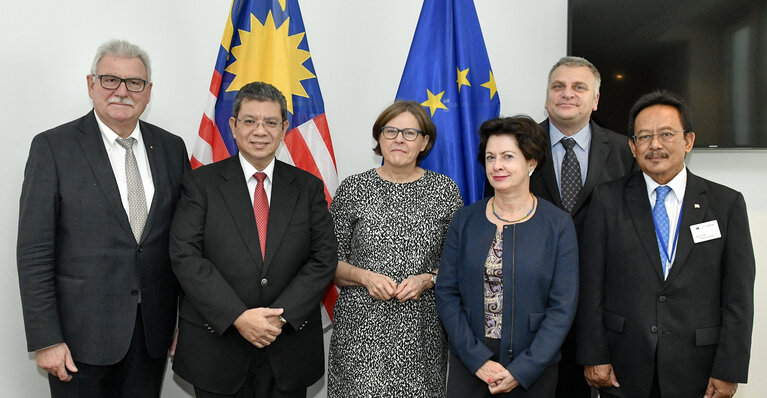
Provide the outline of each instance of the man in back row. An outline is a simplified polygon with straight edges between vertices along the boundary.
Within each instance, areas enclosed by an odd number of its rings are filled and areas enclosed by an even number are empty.
[[[595,66],[583,58],[568,56],[561,59],[550,69],[545,107],[549,117],[540,124],[549,139],[544,160],[534,172],[530,180],[531,190],[536,196],[548,200],[569,213],[573,218],[579,240],[582,239],[584,221],[592,191],[597,185],[625,175],[636,167],[625,136],[601,127],[591,120],[591,113],[597,110],[599,99],[600,75]],[[589,388],[584,379],[583,367],[576,364],[576,348],[574,327],[563,344],[558,377],[557,398],[584,398],[592,396]]]
[[[98,49],[92,68],[86,79],[93,110],[81,118],[37,135],[32,142],[25,171],[21,195],[17,254],[19,279],[28,349],[35,352],[37,365],[48,372],[52,397],[159,397],[167,355],[176,322],[178,287],[171,270],[168,252],[169,227],[179,194],[181,178],[190,165],[182,139],[139,119],[150,100],[152,86],[149,59],[145,52],[131,43],[113,39]]]

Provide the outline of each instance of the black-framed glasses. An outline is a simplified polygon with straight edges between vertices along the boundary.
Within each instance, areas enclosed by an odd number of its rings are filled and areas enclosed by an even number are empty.
[[[385,138],[390,139],[396,139],[397,135],[401,133],[403,138],[408,141],[414,141],[419,135],[424,133],[420,130],[413,128],[397,129],[399,128],[389,126],[385,126],[381,128],[381,132]]]
[[[665,130],[652,134],[647,134],[652,131],[639,131],[638,133],[631,137],[636,145],[647,145],[657,136],[660,142],[667,143],[673,142],[675,136],[681,133],[685,133],[685,130]]]
[[[135,78],[129,78],[125,79],[112,75],[92,75],[99,79],[101,87],[106,89],[113,90],[117,89],[124,82],[127,91],[134,92],[143,92],[148,82],[146,80]]]
[[[282,122],[275,119],[258,120],[250,118],[245,118],[243,119],[237,118],[235,119],[244,124],[248,128],[256,128],[261,124],[265,129],[270,130],[275,130],[282,126]]]

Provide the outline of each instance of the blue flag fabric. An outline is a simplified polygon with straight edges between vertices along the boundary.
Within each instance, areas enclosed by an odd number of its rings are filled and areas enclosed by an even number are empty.
[[[482,198],[486,179],[484,170],[477,158],[479,140],[477,131],[483,121],[499,116],[500,101],[473,1],[467,0],[425,0],[423,5],[410,51],[396,96],[398,100],[414,100],[426,107],[438,130],[437,139],[433,148],[421,163],[422,167],[447,175],[457,183],[466,204],[470,204]]]

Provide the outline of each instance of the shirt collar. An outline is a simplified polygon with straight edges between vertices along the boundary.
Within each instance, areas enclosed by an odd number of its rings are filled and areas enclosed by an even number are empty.
[[[258,170],[249,162],[244,158],[241,152],[238,155],[239,159],[244,175],[246,181],[253,177],[256,172],[264,172],[267,176],[267,180],[272,181],[273,172],[274,170],[275,160],[274,156],[272,159],[264,170]]]
[[[671,180],[665,185],[669,186],[680,204],[683,199],[686,187],[687,178],[686,165],[684,165],[682,170]],[[643,176],[647,187],[648,197],[652,197],[655,190],[661,184],[659,184],[649,176],[643,172]]]
[[[590,142],[592,136],[591,131],[591,123],[589,122],[583,128],[573,135],[569,137],[574,139],[579,147],[584,150],[588,150],[586,149],[589,148]],[[561,139],[569,136],[564,135],[549,119],[549,132],[552,148],[557,144],[561,144]]]
[[[94,115],[96,118],[102,137],[105,142],[111,146],[115,144],[117,138],[122,138],[110,128],[99,118],[98,114],[94,111]],[[143,145],[143,140],[138,121],[136,125],[130,135],[125,138],[131,137],[136,139],[138,145]]]

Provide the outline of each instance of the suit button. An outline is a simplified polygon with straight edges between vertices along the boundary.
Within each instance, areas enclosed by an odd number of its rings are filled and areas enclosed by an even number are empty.
[[[651,326],[651,332],[653,333],[657,333],[658,329],[657,326]]]
[[[137,250],[138,252],[142,252],[143,250],[143,246],[139,246]]]
[[[131,290],[131,295],[133,296],[137,296],[138,294],[138,290],[134,289],[135,290]]]
[[[663,303],[666,302],[666,296],[660,296],[659,298],[659,302]]]
[[[262,287],[263,286],[266,286],[268,284],[268,280],[265,278],[263,279],[262,279],[260,283]]]

